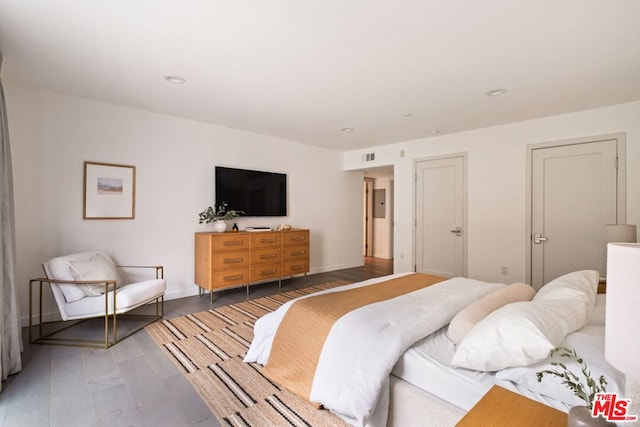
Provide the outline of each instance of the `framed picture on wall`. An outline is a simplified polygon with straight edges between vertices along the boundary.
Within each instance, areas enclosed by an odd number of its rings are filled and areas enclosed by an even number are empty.
[[[83,219],[135,219],[135,166],[103,163],[84,161],[84,168]]]

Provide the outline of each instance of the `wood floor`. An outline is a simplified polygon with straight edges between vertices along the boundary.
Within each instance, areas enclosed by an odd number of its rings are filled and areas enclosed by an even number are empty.
[[[140,331],[108,350],[96,350],[67,347],[29,344],[25,329],[22,359],[23,371],[7,379],[0,394],[0,426],[12,427],[39,426],[81,427],[98,426],[220,426],[191,385],[144,331]],[[392,273],[392,260],[365,258],[365,266],[311,275],[306,278],[298,277],[283,281],[283,291],[341,279],[359,281]],[[236,289],[218,293],[212,305],[208,295],[184,298],[165,302],[165,318],[171,318],[245,300],[245,290]],[[256,298],[279,292],[277,282],[253,287],[249,297]]]

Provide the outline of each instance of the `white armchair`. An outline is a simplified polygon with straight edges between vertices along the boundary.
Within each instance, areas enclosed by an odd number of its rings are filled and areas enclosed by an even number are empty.
[[[164,314],[164,294],[166,287],[162,266],[116,266],[106,253],[98,251],[90,251],[54,258],[42,264],[47,278],[31,279],[29,290],[29,334],[30,342],[47,344],[70,345],[94,348],[108,348],[151,323],[161,318]],[[68,326],[43,335],[43,325],[50,322],[43,322],[42,306],[43,284],[49,284],[63,321],[82,320],[99,317],[104,318],[104,340],[80,339],[55,336]],[[140,326],[129,331],[125,335],[117,337],[117,320],[125,317],[125,313],[148,303],[155,301],[155,314],[150,315],[140,314],[126,314],[126,318],[146,321]],[[118,269],[155,269],[155,278],[133,283],[124,284]],[[33,284],[39,284],[38,334],[33,338],[32,333],[34,327],[33,304]]]

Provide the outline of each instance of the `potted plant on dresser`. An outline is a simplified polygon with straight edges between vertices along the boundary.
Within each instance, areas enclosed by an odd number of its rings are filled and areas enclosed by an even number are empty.
[[[206,224],[213,223],[215,232],[225,232],[227,228],[227,222],[245,213],[241,210],[230,209],[228,204],[226,201],[222,201],[216,208],[215,204],[206,208],[206,209],[199,213],[199,224]]]

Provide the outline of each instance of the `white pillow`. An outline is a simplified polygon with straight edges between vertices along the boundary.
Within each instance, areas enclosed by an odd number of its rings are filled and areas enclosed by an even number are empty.
[[[561,367],[550,365],[552,361],[564,363],[566,367],[586,384],[580,368],[576,362],[566,358],[561,358],[556,353],[553,358],[525,367],[508,368],[498,372],[495,377],[504,381],[510,381],[529,390],[533,393],[549,397],[565,404],[569,407],[579,405],[585,405],[584,401],[575,396],[571,390],[557,377],[547,374],[542,378],[541,383],[537,381],[537,372],[550,369],[555,370],[561,370]],[[578,356],[585,361],[593,379],[597,382],[599,377],[603,375],[608,383],[606,387],[606,392],[622,392],[624,376],[607,362],[604,358],[604,326],[586,326],[580,330],[568,335],[561,346],[576,350]]]
[[[591,316],[587,322],[587,325],[601,326],[605,326],[606,308],[606,294],[597,294],[595,300],[595,304]]]
[[[542,287],[534,296],[533,300],[572,299],[580,300],[584,299],[587,305],[586,317],[580,327],[584,325],[591,316],[594,307],[596,294],[599,281],[599,273],[594,270],[583,270],[566,274],[551,281]]]
[[[122,281],[113,262],[106,256],[97,251],[91,260],[81,261],[83,260],[73,260],[69,261],[69,266],[71,274],[74,280],[115,280],[117,288],[122,285]],[[77,286],[84,292],[84,296],[99,296],[105,293],[105,284],[85,284]],[[112,290],[111,285],[108,291]]]
[[[530,301],[536,292],[530,285],[522,283],[515,283],[486,295],[478,300],[472,303],[456,314],[451,321],[447,330],[447,335],[453,343],[459,344],[471,329],[480,321],[492,312],[501,307],[507,304],[520,301]]]
[[[534,301],[512,303],[499,308],[477,324],[464,338],[454,354],[451,364],[456,367],[461,367],[481,371],[495,371],[514,366],[524,366],[546,359],[551,350],[562,342],[567,334],[575,330],[575,318],[585,318],[586,304],[577,304],[572,300]]]
[[[84,291],[78,285],[65,283],[59,283],[59,287],[63,294],[65,301],[69,303],[70,302],[78,301],[86,296]],[[75,280],[72,276],[69,280]]]

